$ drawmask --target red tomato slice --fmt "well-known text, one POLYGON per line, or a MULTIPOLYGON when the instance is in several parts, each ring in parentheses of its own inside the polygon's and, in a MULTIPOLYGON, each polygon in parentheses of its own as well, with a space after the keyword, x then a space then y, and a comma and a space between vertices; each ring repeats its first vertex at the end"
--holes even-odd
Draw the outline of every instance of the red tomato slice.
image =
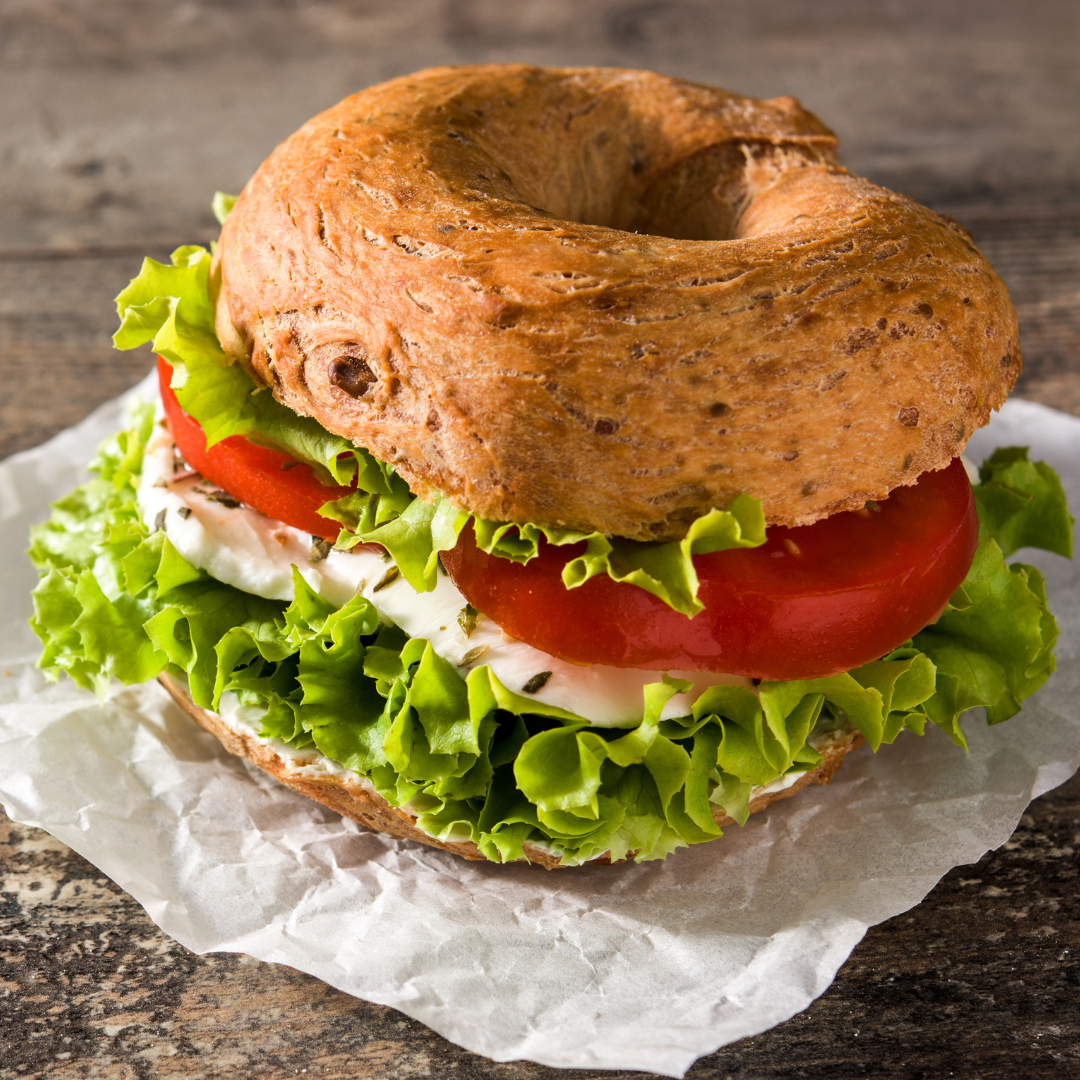
POLYGON ((470 526, 452 551, 442 553, 443 564, 467 601, 516 638, 570 662, 668 670, 713 670, 772 680, 815 678, 842 672, 879 658, 936 618, 969 569, 978 541, 978 524, 973 495, 962 463, 957 458, 945 470, 923 474, 916 485, 895 489, 879 509, 842 513, 801 528, 770 528, 764 546, 694 557, 705 610, 690 620, 642 589, 597 576, 575 590, 565 590, 560 575, 564 564, 583 551, 583 545, 561 548, 543 544, 539 556, 524 565, 478 551, 470 526))
POLYGON ((205 433, 199 423, 182 409, 170 385, 172 367, 160 356, 157 363, 161 397, 172 435, 181 454, 190 467, 240 501, 279 521, 331 542, 337 540, 341 524, 318 514, 318 508, 327 502, 347 495, 351 489, 336 485, 323 485, 307 464, 298 464, 286 454, 259 446, 240 436, 228 437, 207 450, 205 433))

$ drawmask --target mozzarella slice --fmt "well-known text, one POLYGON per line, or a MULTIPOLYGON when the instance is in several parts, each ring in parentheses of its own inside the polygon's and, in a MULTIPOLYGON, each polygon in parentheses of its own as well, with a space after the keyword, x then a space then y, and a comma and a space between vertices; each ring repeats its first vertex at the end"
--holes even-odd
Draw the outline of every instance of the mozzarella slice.
MULTIPOLYGON (((543 672, 552 673, 532 698, 582 716, 598 727, 636 726, 642 717, 644 687, 661 679, 658 671, 597 665, 574 665, 507 636, 493 621, 481 615, 468 636, 457 621, 467 602, 448 576, 440 574, 432 592, 417 593, 399 573, 386 554, 369 546, 323 554, 308 534, 274 520, 249 507, 220 501, 220 493, 199 475, 184 470, 159 408, 159 421, 146 448, 138 498, 147 528, 162 528, 177 551, 190 563, 238 589, 268 598, 289 601, 293 598, 292 569, 295 565, 306 582, 324 599, 341 606, 358 593, 371 601, 385 621, 395 624, 412 637, 429 639, 436 653, 460 669, 463 678, 475 666, 487 665, 506 688, 520 694, 531 679, 543 672)), ((720 673, 672 671, 668 674, 694 683, 692 690, 672 696, 661 715, 665 719, 689 714, 694 701, 711 685, 753 685, 748 678, 720 673)))

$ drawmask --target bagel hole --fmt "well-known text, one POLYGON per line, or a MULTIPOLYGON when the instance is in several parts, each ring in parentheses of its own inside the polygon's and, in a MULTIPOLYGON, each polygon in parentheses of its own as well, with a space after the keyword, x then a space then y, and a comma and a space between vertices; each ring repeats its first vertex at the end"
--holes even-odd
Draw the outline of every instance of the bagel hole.
POLYGON ((713 241, 733 239, 747 201, 746 156, 740 145, 709 146, 672 163, 645 161, 628 146, 619 154, 608 145, 602 155, 590 142, 577 149, 576 159, 562 160, 554 168, 537 168, 537 157, 522 155, 519 161, 499 161, 520 200, 538 211, 565 221, 672 239, 713 241))
POLYGON ((746 157, 741 146, 706 147, 675 164, 653 179, 648 189, 641 197, 630 224, 633 230, 640 233, 682 240, 720 241, 733 239, 749 195, 746 173, 746 157))

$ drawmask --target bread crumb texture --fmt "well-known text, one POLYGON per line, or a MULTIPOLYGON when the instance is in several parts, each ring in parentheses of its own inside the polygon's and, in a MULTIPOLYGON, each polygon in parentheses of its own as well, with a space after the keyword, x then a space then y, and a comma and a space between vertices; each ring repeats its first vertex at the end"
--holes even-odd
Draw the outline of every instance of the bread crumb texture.
POLYGON ((1016 317, 1005 288, 961 226, 839 167, 834 134, 792 98, 757 100, 642 71, 494 65, 434 69, 369 88, 316 117, 278 147, 245 188, 223 229, 214 269, 217 329, 227 351, 288 406, 392 462, 417 493, 436 491, 484 518, 593 530, 646 541, 678 539, 692 519, 744 491, 762 501, 769 524, 802 525, 876 499, 949 462, 1002 402, 1021 370, 1016 317))

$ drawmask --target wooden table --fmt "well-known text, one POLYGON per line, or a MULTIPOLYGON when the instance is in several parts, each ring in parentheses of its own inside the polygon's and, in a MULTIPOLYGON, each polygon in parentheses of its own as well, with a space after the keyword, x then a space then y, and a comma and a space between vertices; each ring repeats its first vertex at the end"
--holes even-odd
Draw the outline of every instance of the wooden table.
MULTIPOLYGON (((746 0, 417 0, 223 4, 82 0, 0 4, 0 455, 36 444, 127 387, 150 366, 148 355, 111 352, 112 299, 147 253, 162 257, 176 244, 213 238, 208 199, 214 189, 237 190, 269 149, 310 115, 363 85, 429 64, 505 60, 649 67, 764 96, 792 92, 837 127, 848 166, 965 222, 1008 284, 1021 315, 1025 369, 1017 393, 1080 415, 1080 6, 1073 1, 901 0, 746 0)), ((400 1013, 347 997, 304 975, 235 955, 195 957, 160 933, 132 900, 83 860, 41 831, 0 821, 0 1076, 129 1078, 166 1076, 497 1077, 576 1077, 524 1062, 498 1065, 461 1050, 400 1013)), ((801 1016, 699 1061, 691 1077, 1080 1076, 1080 892, 1077 888, 1080 782, 1077 778, 1034 803, 1010 842, 975 865, 954 870, 919 907, 869 932, 825 995, 801 1016)))

